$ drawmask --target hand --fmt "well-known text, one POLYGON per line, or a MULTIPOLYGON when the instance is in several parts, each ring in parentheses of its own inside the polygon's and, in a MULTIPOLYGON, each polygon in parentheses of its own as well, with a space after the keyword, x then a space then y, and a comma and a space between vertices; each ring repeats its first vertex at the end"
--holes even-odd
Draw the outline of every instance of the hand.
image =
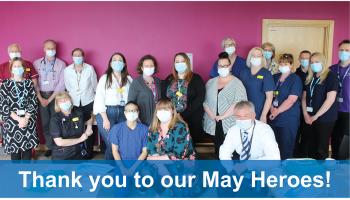
POLYGON ((272 107, 270 110, 271 113, 269 117, 271 119, 269 120, 273 120, 279 115, 279 111, 278 108, 272 107))
POLYGON ((260 120, 262 122, 266 123, 267 121, 267 120, 266 116, 261 115, 260 120))
POLYGON ((311 117, 308 113, 304 113, 304 119, 306 124, 311 125, 311 117))
POLYGON ((88 137, 84 132, 79 139, 82 141, 80 142, 84 142, 88 137))
POLYGON ((224 116, 216 116, 215 120, 218 122, 219 121, 224 119, 224 116))
POLYGON ((49 104, 47 99, 41 98, 39 98, 39 101, 42 107, 47 107, 48 103, 49 104))
POLYGON ((19 128, 23 129, 24 128, 27 126, 28 121, 23 117, 19 117, 18 122, 18 124, 19 128))
POLYGON ((209 118, 214 121, 216 121, 216 118, 217 116, 210 114, 208 114, 209 118))
POLYGON ((319 117, 315 115, 311 117, 310 120, 310 125, 312 125, 312 123, 316 121, 318 118, 319 117))
POLYGON ((111 130, 110 129, 110 125, 111 127, 110 122, 108 119, 103 119, 103 128, 107 131, 111 130))
POLYGON ((91 136, 93 134, 93 130, 90 128, 88 128, 86 129, 84 134, 88 135, 86 136, 91 136))

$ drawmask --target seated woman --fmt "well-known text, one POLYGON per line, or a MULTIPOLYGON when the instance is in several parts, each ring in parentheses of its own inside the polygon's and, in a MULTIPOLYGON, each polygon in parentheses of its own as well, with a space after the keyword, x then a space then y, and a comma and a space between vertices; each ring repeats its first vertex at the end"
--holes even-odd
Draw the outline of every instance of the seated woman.
POLYGON ((92 123, 88 124, 86 129, 84 132, 84 123, 85 119, 90 119, 92 116, 83 116, 82 112, 78 109, 73 109, 72 100, 68 93, 64 92, 61 92, 56 95, 55 102, 55 110, 56 112, 53 116, 50 122, 50 133, 53 138, 54 142, 54 147, 52 153, 52 160, 79 160, 84 159, 87 153, 83 146, 84 146, 83 142, 93 133, 92 128, 92 123))
POLYGON ((148 136, 148 142, 147 146, 148 154, 147 160, 195 160, 195 151, 193 147, 192 141, 187 124, 183 120, 180 115, 176 112, 175 108, 171 101, 167 99, 162 99, 157 103, 154 116, 151 124, 148 136))

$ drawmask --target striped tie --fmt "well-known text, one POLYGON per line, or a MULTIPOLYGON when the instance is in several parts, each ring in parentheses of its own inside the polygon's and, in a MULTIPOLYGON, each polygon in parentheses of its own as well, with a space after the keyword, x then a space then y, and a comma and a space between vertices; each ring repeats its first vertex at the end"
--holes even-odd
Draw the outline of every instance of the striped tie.
POLYGON ((248 134, 245 130, 243 133, 242 144, 242 151, 240 156, 240 160, 248 160, 250 156, 249 153, 250 149, 249 151, 249 145, 248 134))

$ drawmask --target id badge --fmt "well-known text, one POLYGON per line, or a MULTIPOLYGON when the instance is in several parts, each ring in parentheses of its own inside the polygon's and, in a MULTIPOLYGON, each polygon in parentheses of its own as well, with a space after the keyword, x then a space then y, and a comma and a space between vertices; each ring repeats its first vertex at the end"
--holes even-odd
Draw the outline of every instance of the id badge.
POLYGON ((313 112, 313 107, 307 107, 306 111, 307 109, 307 112, 313 112))
POLYGON ((17 110, 17 116, 24 116, 25 114, 25 110, 17 110))
POLYGON ((47 80, 46 80, 42 82, 42 85, 49 85, 49 81, 47 80))
POLYGON ((338 102, 342 103, 343 102, 343 98, 342 97, 338 97, 338 102))
POLYGON ((278 100, 274 100, 273 102, 273 106, 276 107, 280 106, 279 105, 279 104, 278 100))

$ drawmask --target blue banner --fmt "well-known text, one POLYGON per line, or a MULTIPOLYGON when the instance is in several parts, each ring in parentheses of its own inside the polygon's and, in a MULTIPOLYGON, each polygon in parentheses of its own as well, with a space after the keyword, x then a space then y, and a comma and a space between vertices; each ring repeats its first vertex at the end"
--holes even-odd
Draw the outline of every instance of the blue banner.
POLYGON ((349 191, 350 173, 349 161, 319 161, 311 160, 269 161, 202 161, 195 161, 64 161, 32 161, 28 162, 0 161, 1 176, 0 183, 0 197, 36 197, 41 198, 54 197, 134 197, 138 198, 153 197, 171 197, 178 198, 199 197, 203 198, 214 197, 350 197, 349 191))

